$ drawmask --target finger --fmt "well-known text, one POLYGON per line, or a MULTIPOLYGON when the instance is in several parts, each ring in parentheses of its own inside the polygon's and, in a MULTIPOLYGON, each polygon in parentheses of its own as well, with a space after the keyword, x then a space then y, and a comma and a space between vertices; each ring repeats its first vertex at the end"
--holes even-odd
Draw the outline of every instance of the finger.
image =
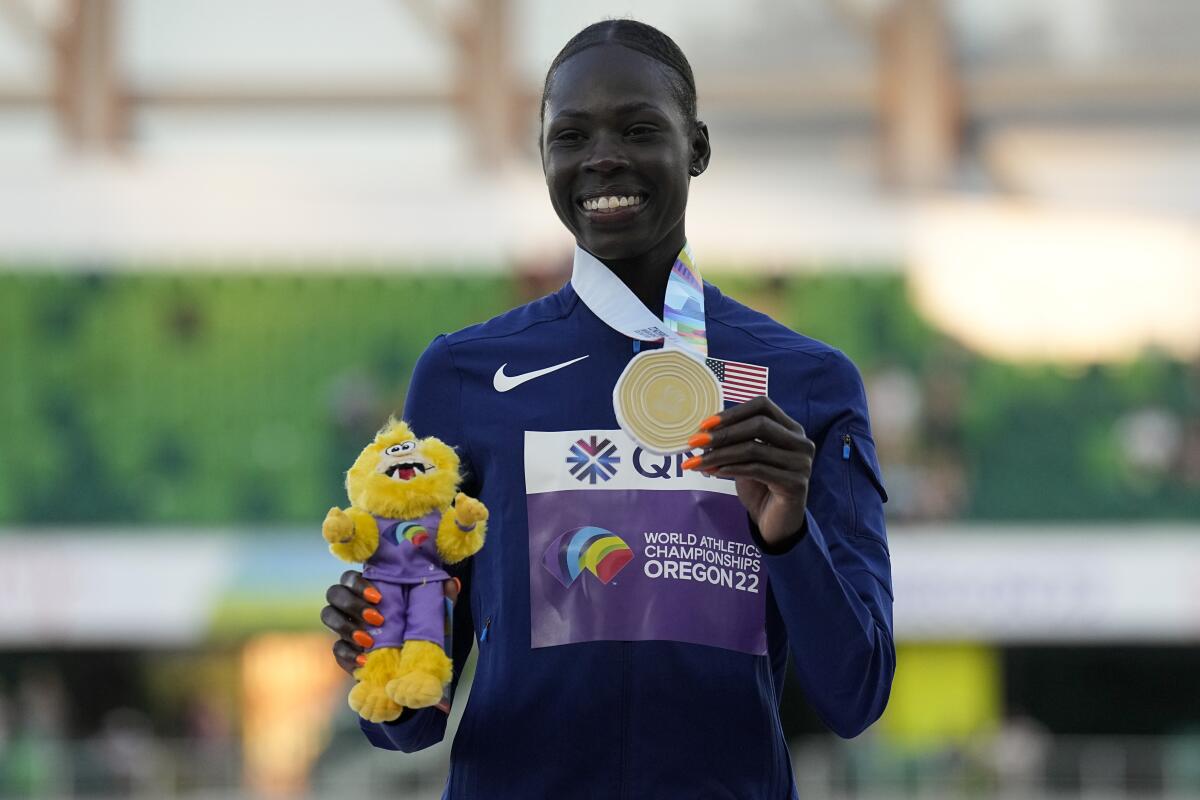
POLYGON ((810 455, 802 451, 782 448, 752 440, 739 442, 705 452, 698 461, 690 459, 683 465, 689 469, 709 469, 725 465, 745 463, 772 466, 793 474, 806 474, 811 468, 812 460, 810 455))
POLYGON ((359 660, 362 655, 361 651, 356 649, 354 645, 350 644, 343 640, 339 639, 334 642, 332 649, 335 658, 339 666, 348 673, 352 674, 360 665, 359 660))
POLYGON ((740 478, 749 478, 765 484, 772 490, 786 496, 798 496, 806 493, 808 488, 808 476, 798 476, 794 473, 772 466, 759 463, 741 463, 727 465, 717 468, 713 474, 719 477, 740 478))
POLYGON ((704 420, 701 424, 701 429, 710 432, 717 428, 726 426, 760 414, 764 414, 789 429, 802 431, 802 427, 769 398, 763 394, 750 400, 734 406, 704 420))
POLYGON ((321 609, 320 618, 322 623, 341 638, 349 642, 353 640, 354 632, 362 629, 362 623, 346 615, 332 606, 326 606, 321 609))
POLYGON ((771 417, 764 414, 759 414, 752 417, 697 434, 689 441, 689 445, 696 447, 705 447, 714 450, 737 442, 757 440, 779 448, 791 450, 805 450, 805 443, 812 444, 805 435, 802 427, 797 422, 797 429, 785 427, 771 417))
POLYGON ((346 587, 340 584, 336 584, 328 588, 326 595, 327 603, 345 615, 356 621, 364 620, 363 612, 372 605, 346 587))
POLYGON ((377 603, 382 599, 378 589, 357 570, 348 570, 341 575, 340 584, 348 588, 356 594, 364 598, 371 603, 377 603))

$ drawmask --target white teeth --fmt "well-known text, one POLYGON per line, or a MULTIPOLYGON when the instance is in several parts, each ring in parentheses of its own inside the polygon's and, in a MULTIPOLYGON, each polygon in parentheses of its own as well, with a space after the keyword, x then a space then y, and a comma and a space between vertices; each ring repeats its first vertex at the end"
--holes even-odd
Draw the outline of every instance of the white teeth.
POLYGON ((620 208, 639 205, 642 200, 640 196, 635 195, 631 196, 612 196, 593 198, 583 200, 581 204, 584 210, 591 211, 609 211, 620 208))

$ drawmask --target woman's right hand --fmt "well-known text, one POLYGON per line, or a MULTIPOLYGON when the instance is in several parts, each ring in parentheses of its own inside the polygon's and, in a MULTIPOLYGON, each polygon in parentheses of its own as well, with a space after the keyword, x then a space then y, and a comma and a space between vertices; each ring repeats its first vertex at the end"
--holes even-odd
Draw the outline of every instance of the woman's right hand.
MULTIPOLYGON (((380 602, 382 595, 360 571, 348 570, 342 574, 339 584, 330 586, 326 594, 328 605, 323 608, 320 615, 322 623, 340 637, 333 645, 333 653, 340 667, 350 675, 365 662, 365 650, 375 644, 365 627, 377 627, 383 624, 385 618, 374 606, 380 602)), ((457 601, 461 588, 461 583, 458 578, 452 577, 444 582, 444 595, 453 602, 457 601)))
POLYGON ((374 643, 365 627, 377 627, 383 623, 383 617, 374 606, 382 599, 381 594, 358 570, 348 570, 342 574, 339 583, 329 587, 326 596, 328 604, 321 611, 320 618, 323 624, 340 637, 331 648, 339 666, 351 675, 365 660, 364 651, 374 643))

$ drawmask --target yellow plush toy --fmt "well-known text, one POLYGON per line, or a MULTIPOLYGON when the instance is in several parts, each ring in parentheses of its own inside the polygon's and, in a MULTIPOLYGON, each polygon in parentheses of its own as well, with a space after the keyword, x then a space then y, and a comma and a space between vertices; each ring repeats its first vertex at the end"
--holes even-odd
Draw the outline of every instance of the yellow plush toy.
POLYGON ((345 561, 365 563, 363 573, 383 595, 377 607, 384 619, 381 626, 367 630, 374 641, 363 665, 353 673, 358 682, 349 694, 349 705, 364 718, 375 723, 397 719, 404 707, 420 708, 437 704, 450 680, 453 666, 443 647, 444 635, 443 583, 450 578, 442 565, 456 563, 478 552, 484 543, 488 511, 480 501, 457 492, 460 481, 459 460, 453 449, 434 437, 417 439, 405 423, 392 418, 361 453, 347 474, 346 484, 351 507, 330 509, 321 528, 332 553, 345 561))

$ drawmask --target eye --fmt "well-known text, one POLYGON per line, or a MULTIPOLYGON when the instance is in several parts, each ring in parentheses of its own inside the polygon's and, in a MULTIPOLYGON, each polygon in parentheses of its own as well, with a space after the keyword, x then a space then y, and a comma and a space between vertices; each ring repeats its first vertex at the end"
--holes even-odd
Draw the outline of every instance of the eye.
POLYGON ((627 135, 637 138, 645 138, 658 132, 656 127, 646 124, 636 124, 627 129, 627 135))
POLYGON ((409 441, 403 443, 391 446, 385 451, 386 454, 394 456, 399 455, 413 451, 416 446, 416 441, 409 441))
POLYGON ((552 142, 566 144, 574 144, 583 140, 583 133, 573 129, 559 132, 552 137, 552 142))

